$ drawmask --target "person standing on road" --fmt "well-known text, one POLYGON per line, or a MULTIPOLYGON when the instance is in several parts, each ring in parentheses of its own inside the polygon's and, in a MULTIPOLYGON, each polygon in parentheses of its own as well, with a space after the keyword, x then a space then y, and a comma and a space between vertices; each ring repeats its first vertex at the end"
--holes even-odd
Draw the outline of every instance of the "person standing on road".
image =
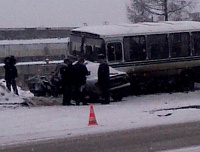
POLYGON ((74 66, 73 64, 73 72, 74 76, 73 76, 74 92, 74 97, 76 101, 76 105, 80 105, 80 101, 81 103, 82 101, 83 105, 88 105, 86 101, 85 100, 85 94, 84 87, 85 89, 86 79, 87 79, 86 76, 90 74, 90 73, 87 68, 85 64, 84 63, 85 61, 83 57, 82 56, 74 66))
POLYGON ((66 58, 65 60, 64 58, 64 63, 60 69, 60 72, 62 81, 63 97, 63 105, 68 105, 66 106, 73 105, 71 102, 72 96, 72 64, 70 60, 71 59, 66 58))
POLYGON ((6 86, 10 92, 11 90, 11 85, 12 87, 12 88, 15 94, 18 95, 19 95, 18 92, 17 86, 16 84, 16 80, 15 80, 18 76, 17 67, 16 69, 15 63, 16 65, 16 60, 14 56, 10 56, 12 57, 6 57, 4 60, 5 65, 4 66, 5 70, 5 74, 6 86))
POLYGON ((102 54, 101 53, 98 57, 100 64, 98 70, 98 81, 97 83, 100 88, 102 92, 102 98, 103 98, 101 102, 101 104, 109 104, 110 102, 109 88, 110 80, 110 76, 109 76, 110 74, 109 67, 105 59, 105 56, 102 54))

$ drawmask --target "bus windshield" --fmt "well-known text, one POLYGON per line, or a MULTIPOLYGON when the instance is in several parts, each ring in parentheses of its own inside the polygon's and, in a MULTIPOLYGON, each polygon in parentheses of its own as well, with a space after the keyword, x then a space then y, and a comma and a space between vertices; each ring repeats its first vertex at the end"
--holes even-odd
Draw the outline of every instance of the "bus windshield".
POLYGON ((103 39, 97 38, 90 38, 83 36, 75 36, 73 35, 70 37, 71 45, 70 55, 77 57, 82 56, 86 59, 90 61, 97 61, 98 55, 99 54, 106 54, 105 51, 105 44, 103 39))

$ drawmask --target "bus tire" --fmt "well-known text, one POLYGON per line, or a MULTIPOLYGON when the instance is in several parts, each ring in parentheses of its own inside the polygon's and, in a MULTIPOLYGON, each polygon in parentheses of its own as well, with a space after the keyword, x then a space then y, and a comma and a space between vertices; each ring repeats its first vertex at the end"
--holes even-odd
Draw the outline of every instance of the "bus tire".
POLYGON ((194 75, 192 71, 185 71, 181 73, 181 81, 183 89, 183 91, 187 91, 194 90, 194 82, 195 84, 194 79, 194 75))

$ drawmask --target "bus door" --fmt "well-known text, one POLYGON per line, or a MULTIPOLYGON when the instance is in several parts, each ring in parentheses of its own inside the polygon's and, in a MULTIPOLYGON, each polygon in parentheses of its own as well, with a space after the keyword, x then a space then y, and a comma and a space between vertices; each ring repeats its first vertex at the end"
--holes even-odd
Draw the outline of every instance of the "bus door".
POLYGON ((109 62, 122 61, 123 57, 122 48, 122 43, 120 42, 110 42, 108 43, 107 44, 107 58, 109 62))

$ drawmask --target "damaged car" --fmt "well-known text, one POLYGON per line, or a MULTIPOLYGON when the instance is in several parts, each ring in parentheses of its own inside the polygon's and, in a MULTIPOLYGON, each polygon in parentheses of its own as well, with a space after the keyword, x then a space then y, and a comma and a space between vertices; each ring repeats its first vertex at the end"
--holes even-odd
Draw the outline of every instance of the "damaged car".
MULTIPOLYGON (((34 95, 35 96, 52 96, 56 97, 60 94, 62 94, 62 86, 61 79, 58 75, 54 75, 54 78, 49 79, 45 76, 35 76, 27 80, 29 89, 34 95)), ((121 101, 123 97, 128 95, 130 85, 127 74, 124 72, 119 71, 110 67, 110 85, 109 89, 110 91, 110 95, 114 102, 115 101, 121 101)), ((91 103, 96 102, 98 102, 101 97, 102 92, 100 88, 96 84, 98 80, 97 71, 98 71, 99 63, 89 62, 91 61, 85 61, 86 66, 88 70, 89 72, 90 70, 90 75, 87 76, 87 79, 85 87, 86 100, 91 103)), ((59 66, 57 66, 57 70, 59 71, 59 66)))

